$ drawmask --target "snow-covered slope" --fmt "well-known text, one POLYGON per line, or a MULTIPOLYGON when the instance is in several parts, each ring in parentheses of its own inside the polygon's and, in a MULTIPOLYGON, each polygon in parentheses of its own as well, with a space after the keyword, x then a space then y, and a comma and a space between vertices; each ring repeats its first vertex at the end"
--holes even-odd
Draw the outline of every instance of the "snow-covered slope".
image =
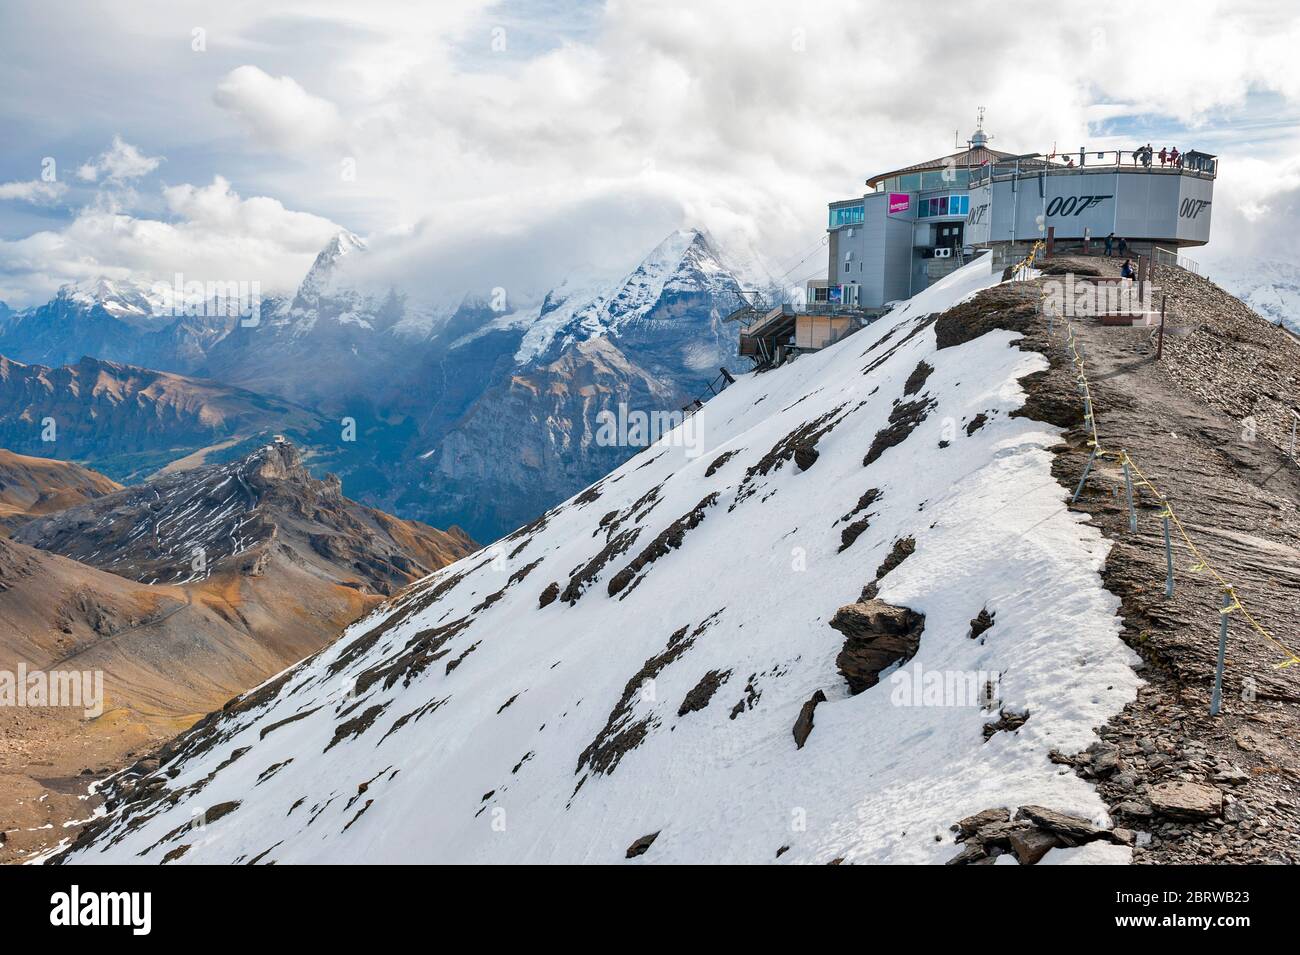
MULTIPOLYGON (((1119 639, 1118 603, 1098 578, 1108 544, 1064 504, 1065 491, 1050 475, 1055 428, 1008 414, 1025 399, 1017 380, 1047 364, 1002 330, 940 350, 931 317, 996 281, 986 258, 967 265, 851 339, 771 373, 743 376, 681 428, 527 528, 417 584, 320 653, 207 719, 171 748, 151 780, 123 777, 112 791, 109 816, 82 837, 66 862, 298 862, 616 862, 642 837, 658 834, 639 862, 941 862, 956 854, 950 824, 985 807, 1038 804, 1104 821, 1105 807, 1086 781, 1048 760, 1049 750, 1076 751, 1136 693, 1135 658, 1119 639), (847 644, 830 620, 858 596, 892 552, 896 561, 878 580, 878 599, 925 616, 917 652, 853 694, 837 659, 847 644), (993 682, 993 704, 905 698, 927 673, 993 682), (820 690, 810 732, 799 746, 791 730, 820 690), (985 725, 1027 711, 1027 722, 986 737, 985 725), (972 640, 971 620, 987 607, 994 626, 972 640), (915 550, 898 564, 896 543, 909 538, 915 550)), ((1124 861, 1126 847, 1098 844, 1050 852, 1046 861, 1124 861)))

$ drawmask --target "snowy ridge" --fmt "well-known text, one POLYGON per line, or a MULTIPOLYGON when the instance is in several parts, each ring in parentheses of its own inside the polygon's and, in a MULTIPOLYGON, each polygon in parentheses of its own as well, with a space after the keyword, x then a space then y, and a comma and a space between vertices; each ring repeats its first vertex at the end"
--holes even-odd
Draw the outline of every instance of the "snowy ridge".
MULTIPOLYGON (((1105 822, 1105 806, 1085 780, 1048 762, 1048 752, 1079 750, 1136 693, 1135 656, 1119 640, 1118 603, 1098 577, 1108 546, 1097 530, 1062 505, 1067 492, 1050 475, 1055 428, 1008 414, 1025 400, 1017 380, 1047 366, 1043 356, 1016 349, 1014 333, 999 331, 941 350, 930 317, 996 282, 986 256, 957 271, 857 335, 773 373, 743 376, 680 429, 530 526, 418 583, 324 650, 205 721, 166 755, 157 786, 122 782, 111 813, 66 856, 67 862, 622 862, 635 840, 657 834, 638 862, 943 862, 957 853, 949 825, 985 807, 1039 804, 1105 822), (926 616, 917 653, 876 685, 852 696, 835 660, 845 638, 828 624, 839 607, 854 602, 899 539, 914 537, 915 551, 878 581, 880 599, 926 616), (1001 674, 995 705, 905 705, 898 695, 926 672, 1001 674), (896 408, 914 401, 927 415, 901 443, 874 451, 896 408), (826 694, 802 749, 791 734, 802 707, 818 690, 826 694), (1023 726, 984 736, 1000 712, 1030 713, 1023 726), (970 621, 984 607, 995 614, 993 629, 972 640, 970 621), (780 453, 816 431, 814 460, 780 453)), ((1127 847, 1098 844, 1050 851, 1044 862, 1127 861, 1127 847)))
POLYGON ((54 300, 89 309, 98 306, 114 318, 132 324, 145 326, 163 324, 171 320, 170 311, 163 309, 164 297, 146 282, 133 280, 117 280, 101 277, 92 281, 64 285, 59 288, 54 300))

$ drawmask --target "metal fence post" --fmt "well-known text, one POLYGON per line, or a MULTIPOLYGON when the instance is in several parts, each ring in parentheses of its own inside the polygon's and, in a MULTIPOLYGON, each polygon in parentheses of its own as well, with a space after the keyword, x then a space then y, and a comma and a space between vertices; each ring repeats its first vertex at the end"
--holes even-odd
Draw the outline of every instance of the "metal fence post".
POLYGON ((1214 687, 1211 700, 1210 715, 1215 717, 1220 714, 1222 695, 1222 686, 1228 628, 1229 610, 1233 602, 1233 595, 1230 590, 1225 592, 1223 607, 1220 612, 1221 616, 1221 621, 1214 687))
POLYGON ((1161 362, 1162 358, 1166 308, 1167 294, 1162 294, 1160 321, 1158 336, 1158 342, 1156 360, 1161 362))
POLYGON ((1174 574, 1170 528, 1170 513, 1166 502, 1166 509, 1163 515, 1163 529, 1166 555, 1167 573, 1165 596, 1171 598, 1174 594, 1174 574))
POLYGON ((1096 449, 1094 448, 1091 452, 1087 461, 1081 478, 1074 494, 1071 500, 1071 504, 1076 503, 1082 491, 1084 484, 1096 457, 1096 449))
POLYGON ((1133 489, 1130 464, 1126 451, 1122 451, 1123 459, 1123 468, 1125 480, 1126 499, 1129 516, 1129 525, 1131 533, 1136 532, 1137 528, 1137 520, 1134 506, 1133 489))

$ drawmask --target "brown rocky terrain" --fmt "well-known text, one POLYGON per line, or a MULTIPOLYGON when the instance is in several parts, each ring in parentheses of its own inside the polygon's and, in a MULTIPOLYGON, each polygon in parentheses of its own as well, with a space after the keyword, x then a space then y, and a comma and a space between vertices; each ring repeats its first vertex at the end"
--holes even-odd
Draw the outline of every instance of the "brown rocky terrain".
POLYGON ((22 455, 0 448, 0 534, 9 534, 35 517, 50 514, 118 490, 121 486, 107 477, 73 463, 22 455))
POLYGON ((443 532, 418 522, 397 519, 343 497, 340 479, 330 474, 322 481, 310 476, 294 443, 278 439, 235 463, 202 467, 157 479, 33 522, 21 530, 16 539, 143 583, 183 583, 211 578, 231 569, 254 579, 265 579, 269 562, 280 558, 301 571, 373 594, 386 595, 467 553, 474 545, 459 529, 443 532))
POLYGON ((87 721, 80 709, 0 707, 0 831, 5 832, 0 861, 15 861, 63 838, 63 822, 89 815, 86 784, 189 726, 203 714, 320 648, 389 594, 472 551, 475 546, 458 528, 445 532, 368 509, 344 497, 337 479, 316 480, 307 473, 292 443, 266 445, 238 463, 205 467, 123 490, 32 522, 20 532, 21 540, 0 540, 0 670, 103 672, 104 714, 87 721))
MULTIPOLYGON (((1097 524, 1113 543, 1103 576, 1107 587, 1120 597, 1125 640, 1142 656, 1144 684, 1136 701, 1100 731, 1103 741, 1083 753, 1056 753, 1053 760, 1095 782, 1110 808, 1115 830, 1083 833, 1080 820, 1009 818, 1002 806, 957 824, 968 845, 958 862, 991 861, 999 852, 1015 852, 1023 861, 1052 847, 1100 839, 1133 843, 1136 863, 1300 863, 1300 733, 1300 666, 1284 667, 1290 653, 1253 630, 1240 612, 1230 613, 1222 714, 1209 716, 1223 592, 1220 584, 1174 532, 1175 593, 1165 597, 1166 562, 1159 496, 1138 482, 1134 490, 1138 530, 1130 532, 1124 474, 1116 458, 1105 458, 1091 471, 1075 509, 1097 524)), ((1300 467, 1288 455, 1290 411, 1300 393, 1300 343, 1213 284, 1179 268, 1161 267, 1155 279, 1168 304, 1163 358, 1157 363, 1154 327, 1104 327, 1093 317, 1072 322, 1085 360, 1102 449, 1126 452, 1171 504, 1195 544, 1265 630, 1293 652, 1300 639, 1300 467)), ((1074 491, 1090 447, 1063 321, 1048 322, 1037 310, 1043 283, 1060 277, 1046 275, 1034 281, 999 286, 963 306, 948 330, 1004 327, 1025 333, 1020 347, 1045 353, 1052 368, 1025 381, 1030 400, 1023 413, 1068 429, 1053 464, 1057 481, 1074 491)), ((1118 259, 1052 260, 1051 271, 1117 275, 1118 259)))
POLYGON ((321 426, 317 415, 289 402, 211 381, 85 357, 75 364, 55 368, 23 364, 0 356, 0 445, 21 453, 85 462, 122 481, 143 477, 175 459, 263 432, 310 431, 321 426))

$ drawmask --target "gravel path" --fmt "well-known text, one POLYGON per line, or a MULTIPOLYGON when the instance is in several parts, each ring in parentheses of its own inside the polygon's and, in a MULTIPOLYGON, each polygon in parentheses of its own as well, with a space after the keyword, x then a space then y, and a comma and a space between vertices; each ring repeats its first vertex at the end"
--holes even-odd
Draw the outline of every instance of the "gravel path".
MULTIPOLYGON (((1105 574, 1106 586, 1122 600, 1125 639, 1143 658, 1146 684, 1135 701, 1102 732, 1106 742, 1086 754, 1060 754, 1059 760, 1097 783, 1118 824, 1144 833, 1134 857, 1140 863, 1300 861, 1300 744, 1300 665, 1279 670, 1287 655, 1253 632, 1238 613, 1230 617, 1222 716, 1208 717, 1223 591, 1210 574, 1193 572, 1194 558, 1174 535, 1175 596, 1164 596, 1165 558, 1159 500, 1140 487, 1135 489, 1139 530, 1130 534, 1122 469, 1109 459, 1093 470, 1075 509, 1088 515, 1114 543, 1105 574)), ((1096 320, 1076 319, 1076 333, 1083 343, 1103 448, 1128 451, 1143 473, 1165 492, 1193 539, 1262 625, 1291 648, 1300 652, 1300 468, 1286 456, 1290 411, 1300 392, 1300 345, 1216 286, 1180 269, 1163 268, 1157 278, 1170 303, 1164 357, 1157 365, 1151 328, 1102 327, 1096 320)), ((1070 489, 1078 483, 1089 448, 1060 320, 1049 340, 1043 319, 1030 328, 1025 346, 1047 353, 1053 368, 1030 384, 1030 413, 1070 428, 1056 461, 1055 476, 1070 489)), ((1114 275, 1118 260, 1052 260, 1114 275)), ((1046 276, 1026 285, 1026 291, 1054 278, 1046 276)))

